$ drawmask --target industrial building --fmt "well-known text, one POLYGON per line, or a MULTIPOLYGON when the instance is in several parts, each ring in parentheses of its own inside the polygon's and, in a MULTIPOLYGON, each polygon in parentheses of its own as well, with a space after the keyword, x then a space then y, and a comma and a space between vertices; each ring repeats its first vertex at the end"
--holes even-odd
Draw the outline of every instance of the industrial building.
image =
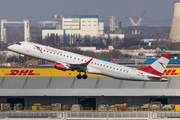
POLYGON ((89 77, 85 80, 83 79, 79 80, 75 77, 79 72, 71 71, 62 71, 52 68, 0 68, 0 103, 9 103, 13 104, 18 103, 22 103, 24 107, 29 107, 36 103, 40 103, 43 105, 50 105, 53 103, 70 104, 68 105, 78 104, 82 104, 83 107, 93 107, 94 109, 100 104, 105 103, 110 105, 115 104, 121 104, 126 103, 130 105, 140 105, 151 102, 152 98, 155 101, 159 101, 164 104, 179 104, 180 94, 179 77, 180 79, 180 68, 167 68, 164 74, 164 77, 170 77, 168 82, 154 82, 132 81, 120 80, 114 79, 100 75, 87 74, 89 77))
POLYGON ((171 27, 170 36, 169 37, 171 41, 172 39, 172 42, 180 42, 180 28, 179 30, 180 26, 180 21, 179 23, 180 19, 180 13, 179 15, 180 11, 180 2, 174 2, 174 13, 171 27))
POLYGON ((115 31, 115 18, 112 14, 112 16, 110 16, 110 31, 115 31))
POLYGON ((84 37, 85 35, 94 36, 99 37, 97 36, 106 37, 120 37, 118 38, 122 39, 124 38, 124 34, 116 34, 112 36, 110 35, 112 34, 104 34, 104 24, 103 22, 99 22, 99 18, 98 15, 62 15, 61 29, 59 30, 42 30, 42 39, 46 38, 48 36, 52 35, 52 34, 60 36, 67 36, 65 35, 73 36, 77 36, 74 38, 84 37))

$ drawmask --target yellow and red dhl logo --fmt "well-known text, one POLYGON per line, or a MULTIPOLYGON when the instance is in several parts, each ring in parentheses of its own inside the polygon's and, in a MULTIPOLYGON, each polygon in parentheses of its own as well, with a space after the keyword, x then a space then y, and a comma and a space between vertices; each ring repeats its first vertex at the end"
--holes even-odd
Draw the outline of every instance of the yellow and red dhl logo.
POLYGON ((35 75, 40 75, 40 73, 34 73, 34 70, 10 70, 10 73, 5 73, 5 75, 11 75, 9 76, 19 75, 17 76, 26 75, 32 76, 35 75))
POLYGON ((166 69, 163 74, 165 76, 179 76, 180 74, 177 69, 166 69))
MULTIPOLYGON (((0 76, 60 76, 58 77, 63 76, 68 76, 66 77, 72 76, 74 77, 75 76, 79 73, 75 71, 74 72, 72 71, 64 71, 58 70, 54 68, 50 69, 48 68, 44 68, 42 69, 0 69, 0 76)), ((163 74, 163 76, 180 76, 180 68, 166 68, 163 74)), ((87 75, 90 76, 101 76, 103 75, 89 74, 87 75)))

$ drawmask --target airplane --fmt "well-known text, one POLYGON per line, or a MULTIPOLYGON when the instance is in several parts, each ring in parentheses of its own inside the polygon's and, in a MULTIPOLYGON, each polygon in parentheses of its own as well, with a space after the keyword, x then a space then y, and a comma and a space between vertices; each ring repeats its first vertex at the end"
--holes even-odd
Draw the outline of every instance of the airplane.
POLYGON ((139 81, 154 81, 159 82, 168 81, 168 79, 166 78, 161 77, 171 57, 171 55, 170 54, 166 54, 161 57, 153 63, 147 67, 143 68, 139 68, 137 69, 129 67, 122 65, 115 64, 115 63, 117 59, 112 62, 113 63, 94 58, 87 56, 82 55, 51 47, 35 43, 22 41, 12 45, 8 46, 8 49, 22 55, 25 55, 41 59, 49 61, 54 62, 54 66, 56 69, 63 70, 63 71, 70 70, 74 71, 75 70, 79 72, 78 76, 77 74, 77 79, 87 79, 88 75, 87 77, 86 73, 89 73, 102 75, 116 79, 124 80, 139 81), (81 75, 81 73, 82 72, 85 74, 81 75))

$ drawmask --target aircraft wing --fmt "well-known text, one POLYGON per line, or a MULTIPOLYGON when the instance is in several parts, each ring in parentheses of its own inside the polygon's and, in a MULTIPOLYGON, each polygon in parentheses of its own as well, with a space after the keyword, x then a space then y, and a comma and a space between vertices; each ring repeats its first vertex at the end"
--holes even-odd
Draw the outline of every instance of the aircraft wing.
POLYGON ((78 64, 71 64, 73 63, 69 64, 69 65, 72 70, 77 70, 79 72, 86 72, 87 70, 87 65, 91 62, 93 58, 90 59, 90 60, 84 63, 78 64))

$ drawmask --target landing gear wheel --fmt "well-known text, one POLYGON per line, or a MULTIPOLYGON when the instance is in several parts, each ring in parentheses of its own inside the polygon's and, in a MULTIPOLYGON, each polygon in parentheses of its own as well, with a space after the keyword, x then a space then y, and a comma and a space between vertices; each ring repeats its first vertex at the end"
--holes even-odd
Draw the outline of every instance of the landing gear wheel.
POLYGON ((77 79, 81 79, 81 75, 79 75, 81 74, 77 75, 77 79))
POLYGON ((83 79, 87 79, 87 75, 85 74, 81 77, 83 77, 83 79))

